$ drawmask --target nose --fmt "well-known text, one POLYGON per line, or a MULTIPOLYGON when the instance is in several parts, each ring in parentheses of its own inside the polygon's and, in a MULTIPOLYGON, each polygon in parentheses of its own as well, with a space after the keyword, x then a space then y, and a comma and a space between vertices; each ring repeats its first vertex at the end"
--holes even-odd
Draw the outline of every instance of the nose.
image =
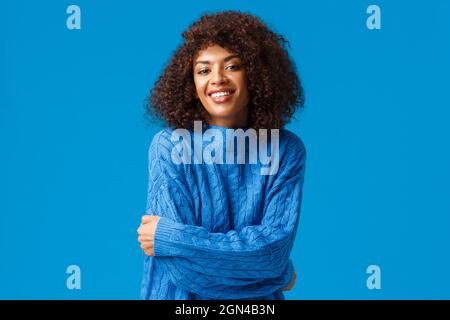
POLYGON ((228 80, 224 74, 222 69, 218 68, 212 72, 212 76, 210 81, 212 85, 222 85, 226 83, 227 83, 228 80))

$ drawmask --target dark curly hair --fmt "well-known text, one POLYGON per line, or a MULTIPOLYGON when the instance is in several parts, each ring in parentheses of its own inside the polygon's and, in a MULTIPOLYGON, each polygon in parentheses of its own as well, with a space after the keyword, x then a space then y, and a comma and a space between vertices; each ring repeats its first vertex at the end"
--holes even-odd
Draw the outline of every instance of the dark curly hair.
POLYGON ((192 24, 187 31, 182 34, 184 41, 173 56, 152 90, 146 107, 147 113, 151 116, 156 114, 170 126, 177 128, 192 128, 194 120, 201 120, 205 125, 207 117, 206 111, 199 100, 195 96, 195 86, 193 78, 193 60, 196 53, 210 45, 216 44, 236 54, 240 57, 248 79, 248 89, 250 97, 248 107, 248 127, 256 129, 262 128, 269 129, 282 128, 291 118, 297 107, 304 107, 304 92, 294 65, 290 59, 286 47, 288 43, 284 37, 272 31, 257 17, 237 11, 226 11, 213 14, 205 14, 197 21, 192 24))

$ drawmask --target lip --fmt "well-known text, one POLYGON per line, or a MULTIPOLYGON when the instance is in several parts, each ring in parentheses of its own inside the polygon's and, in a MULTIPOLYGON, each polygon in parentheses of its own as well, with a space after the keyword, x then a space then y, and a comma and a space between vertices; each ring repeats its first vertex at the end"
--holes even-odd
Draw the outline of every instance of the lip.
POLYGON ((207 94, 212 101, 216 103, 224 103, 230 100, 235 92, 235 90, 230 88, 221 88, 223 89, 216 90, 212 90, 207 93, 207 94), (211 95, 218 92, 223 92, 225 91, 229 91, 230 93, 229 95, 220 97, 214 97, 214 99, 211 95))

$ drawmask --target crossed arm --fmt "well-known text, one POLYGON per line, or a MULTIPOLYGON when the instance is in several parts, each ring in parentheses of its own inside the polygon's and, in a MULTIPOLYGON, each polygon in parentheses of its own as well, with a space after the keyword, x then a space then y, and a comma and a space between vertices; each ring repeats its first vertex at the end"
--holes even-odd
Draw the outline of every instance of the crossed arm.
MULTIPOLYGON (((161 217, 157 216, 144 215, 141 219, 141 223, 137 229, 138 237, 138 241, 140 244, 140 246, 144 253, 149 256, 155 256, 154 249, 154 244, 155 232, 159 221, 161 217)), ((288 291, 292 289, 295 284, 297 275, 296 275, 295 270, 292 279, 288 286, 281 289, 284 291, 288 291)))
POLYGON ((269 294, 279 289, 290 290, 295 282, 296 277, 292 262, 289 257, 293 244, 300 210, 304 171, 305 153, 301 144, 290 145, 287 157, 283 159, 277 175, 270 177, 264 199, 264 209, 260 224, 246 226, 238 230, 230 230, 225 233, 212 233, 202 226, 197 226, 191 218, 195 216, 193 199, 178 168, 170 162, 169 148, 157 148, 162 145, 156 141, 150 148, 149 167, 150 171, 147 210, 138 229, 138 239, 144 252, 150 256, 155 256, 173 284, 189 291, 211 297, 245 298, 269 294))

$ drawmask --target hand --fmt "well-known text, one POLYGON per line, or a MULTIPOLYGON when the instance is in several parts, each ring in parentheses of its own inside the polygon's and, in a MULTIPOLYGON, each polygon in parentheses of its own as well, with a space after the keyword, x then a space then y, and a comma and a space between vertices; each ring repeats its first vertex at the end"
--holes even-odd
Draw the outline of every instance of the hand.
POLYGON ((141 247, 145 254, 149 256, 154 256, 154 238, 157 225, 160 218, 159 216, 144 215, 141 220, 141 224, 137 230, 138 236, 138 240, 141 245, 141 247))
POLYGON ((294 272, 292 279, 290 283, 287 287, 283 288, 282 291, 288 291, 292 289, 295 284, 296 278, 297 277, 295 271, 294 272))

